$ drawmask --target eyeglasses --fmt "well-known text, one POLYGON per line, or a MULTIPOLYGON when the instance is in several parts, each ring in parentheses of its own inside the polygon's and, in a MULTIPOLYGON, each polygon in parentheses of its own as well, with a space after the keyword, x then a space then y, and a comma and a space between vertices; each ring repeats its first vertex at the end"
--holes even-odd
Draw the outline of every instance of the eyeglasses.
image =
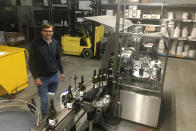
POLYGON ((52 33, 53 31, 42 30, 44 31, 42 32, 48 33, 52 33))

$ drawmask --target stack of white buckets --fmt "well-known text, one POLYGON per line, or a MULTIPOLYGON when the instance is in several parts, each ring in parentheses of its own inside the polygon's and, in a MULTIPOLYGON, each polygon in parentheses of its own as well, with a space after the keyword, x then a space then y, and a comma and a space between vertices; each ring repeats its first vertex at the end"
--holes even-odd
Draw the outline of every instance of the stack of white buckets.
POLYGON ((195 55, 196 51, 191 49, 190 50, 190 45, 188 44, 184 44, 184 42, 183 41, 179 41, 179 43, 177 40, 173 40, 172 45, 170 51, 170 55, 173 56, 182 56, 191 58, 195 58, 195 55))
POLYGON ((195 26, 192 30, 191 35, 188 37, 191 39, 196 39, 196 28, 195 26))
MULTIPOLYGON (((188 27, 183 27, 181 31, 180 26, 176 26, 175 23, 174 18, 175 20, 175 16, 174 12, 168 12, 168 21, 169 19, 168 23, 167 20, 162 22, 162 25, 164 26, 168 26, 170 29, 171 33, 171 37, 176 38, 185 38, 185 39, 189 38, 196 39, 196 27, 193 28, 191 33, 189 37, 188 35, 189 35, 188 27)), ((182 41, 174 40, 173 39, 170 51, 170 55, 173 56, 182 56, 191 58, 195 58, 196 52, 196 50, 194 50, 190 49, 190 44, 186 44, 182 41)), ((165 50, 164 44, 163 40, 160 40, 159 45, 158 51, 160 54, 164 54, 165 50)), ((184 21, 189 20, 189 16, 190 16, 188 12, 183 12, 182 16, 182 20, 184 21)), ((163 27, 162 26, 161 31, 164 34, 162 35, 168 36, 168 31, 167 33, 166 27, 163 27)), ((196 12, 195 14, 195 22, 196 20, 196 12)))

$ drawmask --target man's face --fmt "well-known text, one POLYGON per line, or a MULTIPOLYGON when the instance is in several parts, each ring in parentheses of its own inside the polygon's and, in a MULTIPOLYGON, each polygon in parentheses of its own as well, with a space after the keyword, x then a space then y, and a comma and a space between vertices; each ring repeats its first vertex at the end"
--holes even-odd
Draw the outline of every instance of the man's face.
POLYGON ((50 28, 44 28, 41 32, 42 35, 45 40, 50 41, 52 37, 53 33, 53 31, 52 27, 48 27, 50 28))

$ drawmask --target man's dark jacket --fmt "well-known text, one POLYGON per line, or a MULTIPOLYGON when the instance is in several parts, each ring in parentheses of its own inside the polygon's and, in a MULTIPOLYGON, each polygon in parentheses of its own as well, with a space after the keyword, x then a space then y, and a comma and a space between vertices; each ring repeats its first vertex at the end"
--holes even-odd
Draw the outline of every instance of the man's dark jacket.
POLYGON ((58 42, 54 39, 51 40, 53 41, 49 44, 41 37, 31 42, 29 48, 29 60, 28 62, 29 68, 31 72, 34 79, 37 78, 39 78, 41 76, 50 76, 58 72, 58 69, 62 75, 63 73, 63 67, 61 62, 59 49, 58 46, 58 42))

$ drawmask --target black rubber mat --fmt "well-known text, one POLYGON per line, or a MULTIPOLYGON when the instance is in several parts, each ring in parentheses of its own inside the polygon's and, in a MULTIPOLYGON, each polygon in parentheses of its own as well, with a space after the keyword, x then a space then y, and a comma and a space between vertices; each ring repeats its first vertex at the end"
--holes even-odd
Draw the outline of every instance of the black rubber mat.
POLYGON ((30 131, 32 126, 35 124, 37 119, 35 114, 31 112, 23 110, 8 110, 10 111, 6 111, 0 112, 0 131, 30 131))

